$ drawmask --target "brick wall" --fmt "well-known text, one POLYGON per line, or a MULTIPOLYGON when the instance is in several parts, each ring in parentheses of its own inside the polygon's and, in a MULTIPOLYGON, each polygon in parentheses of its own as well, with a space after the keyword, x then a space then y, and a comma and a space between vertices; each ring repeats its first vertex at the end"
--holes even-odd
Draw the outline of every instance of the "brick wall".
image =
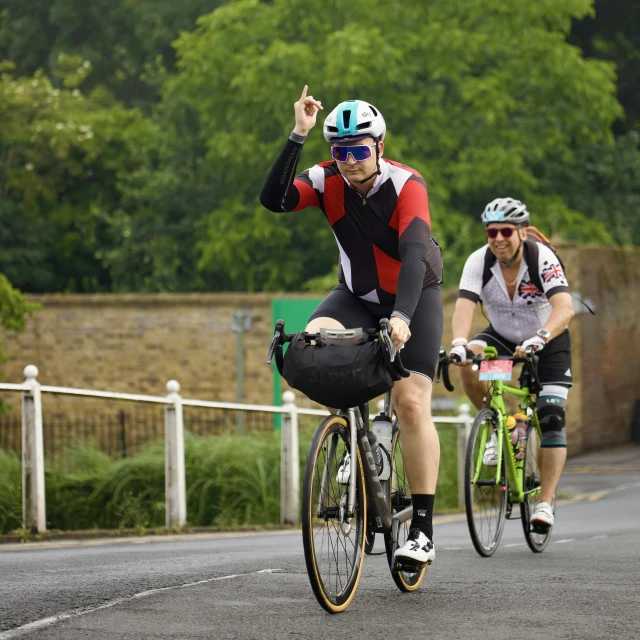
MULTIPOLYGON (((272 374, 264 362, 271 333, 271 294, 61 295, 34 296, 44 307, 30 319, 23 334, 0 334, 10 361, 2 365, 5 382, 22 382, 24 365, 36 364, 40 370, 39 381, 44 384, 164 396, 167 379, 178 379, 183 397, 224 401, 236 401, 235 335, 231 331, 231 315, 238 306, 252 310, 253 332, 243 337, 245 362, 244 390, 246 402, 264 404, 272 403, 272 374)), ((568 422, 569 445, 573 453, 629 440, 631 415, 640 387, 640 338, 637 318, 640 307, 640 250, 617 250, 613 248, 565 246, 561 250, 572 288, 595 303, 598 315, 580 314, 571 324, 575 386, 570 395, 568 422)), ((86 401, 47 395, 45 409, 48 415, 65 416, 83 411, 101 412, 106 405, 96 400, 86 401)), ((451 344, 450 328, 456 289, 444 291, 445 311, 444 345, 451 344)), ((488 324, 478 308, 474 321, 475 331, 488 324)), ((21 411, 18 395, 2 395, 13 403, 13 414, 21 411)), ((451 377, 457 393, 463 390, 455 370, 451 377)), ((434 385, 434 396, 448 395, 442 385, 434 385)))
POLYGON ((628 248, 622 249, 585 248, 580 251, 581 282, 583 294, 595 303, 597 315, 584 314, 580 315, 581 352, 582 360, 579 372, 583 389, 581 445, 587 451, 629 441, 631 434, 631 424, 634 406, 640 395, 640 250, 628 248))

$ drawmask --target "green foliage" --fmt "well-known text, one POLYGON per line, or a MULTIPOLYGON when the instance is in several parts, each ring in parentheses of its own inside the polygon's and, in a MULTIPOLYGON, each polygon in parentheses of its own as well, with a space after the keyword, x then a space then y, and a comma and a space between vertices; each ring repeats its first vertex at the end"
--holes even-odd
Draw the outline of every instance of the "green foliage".
MULTIPOLYGON (((340 1, 311 5, 294 0, 277 0, 272 3, 237 0, 199 19, 196 31, 182 34, 176 43, 179 73, 167 82, 164 99, 182 98, 198 114, 208 147, 207 164, 220 178, 219 204, 206 219, 207 236, 202 240, 202 266, 214 265, 230 275, 235 285, 244 288, 298 288, 312 276, 329 272, 331 233, 314 212, 281 216, 265 214, 257 204, 259 188, 293 123, 292 105, 304 83, 328 108, 347 97, 365 97, 384 111, 388 125, 387 156, 410 164, 424 175, 430 188, 434 234, 446 245, 448 273, 460 270, 456 256, 473 249, 479 229, 460 234, 465 216, 478 216, 485 201, 504 193, 538 202, 541 219, 556 219, 557 199, 541 198, 541 168, 551 156, 570 161, 577 146, 611 142, 610 124, 623 113, 615 98, 615 74, 612 64, 583 58, 579 49, 564 42, 572 21, 590 14, 589 0, 559 0, 523 5, 515 0, 497 5, 494 0, 435 0, 429 3, 353 0, 348 9, 340 1)), ((304 147, 301 169, 327 157, 327 149, 318 126, 304 147)), ((562 213, 566 217, 584 219, 574 211, 562 213)))
POLYGON ((158 79, 165 67, 172 67, 176 55, 170 45, 182 29, 193 29, 197 16, 213 10, 221 4, 221 0, 184 0, 179 3, 167 0, 94 0, 87 2, 80 0, 9 0, 3 4, 6 8, 0 14, 0 60, 9 59, 17 62, 19 74, 29 76, 41 69, 49 76, 54 74, 61 55, 79 56, 90 64, 94 71, 86 85, 88 92, 99 86, 105 87, 119 100, 126 104, 149 108, 157 101, 158 79))
POLYGON ((22 523, 22 510, 21 503, 22 499, 21 476, 21 462, 20 458, 17 454, 0 449, 0 533, 6 533, 14 530, 20 527, 22 523))
MULTIPOLYGON (((114 218, 120 207, 119 177, 127 175, 139 165, 138 151, 153 133, 153 127, 136 110, 128 110, 99 91, 87 96, 78 89, 55 89, 48 78, 40 72, 29 78, 14 78, 6 66, 0 76, 0 187, 4 196, 0 204, 0 268, 13 284, 26 291, 109 290, 111 282, 99 259, 99 253, 106 250, 111 243, 119 244, 119 238, 113 236, 114 218)), ((87 68, 81 58, 67 58, 59 71, 73 85, 80 81, 87 68)))
MULTIPOLYGON (((0 273, 0 325, 5 331, 18 332, 24 331, 27 316, 31 316, 33 312, 39 309, 40 305, 29 301, 25 295, 11 286, 11 284, 4 274, 0 273)), ((0 363, 4 362, 8 359, 1 349, 3 340, 0 340, 0 363)), ((0 398, 0 412, 6 407, 4 401, 0 398)))
MULTIPOLYGON (((137 529, 163 528, 165 523, 164 444, 158 442, 149 445, 135 457, 112 460, 93 446, 77 444, 69 447, 62 455, 47 461, 45 473, 47 528, 56 530, 137 529)), ((259 525, 278 524, 280 517, 280 449, 279 432, 271 433, 253 433, 243 436, 228 434, 212 437, 185 434, 185 460, 188 522, 192 526, 208 526, 231 527, 241 525, 259 525)), ((18 455, 0 450, 0 534, 16 530, 21 524, 21 463, 18 455)), ((456 430, 446 427, 439 431, 442 449, 437 505, 440 510, 457 506, 456 443, 456 430)), ((306 418, 300 424, 300 478, 302 482, 308 449, 317 422, 316 418, 306 418)))
POLYGON ((638 77, 640 77, 640 19, 640 6, 636 0, 594 0, 595 15, 573 24, 570 41, 579 45, 586 56, 612 61, 616 64, 618 97, 625 110, 625 118, 617 122, 614 129, 617 135, 640 128, 640 93, 638 89, 638 77))
MULTIPOLYGON (((616 140, 615 145, 596 143, 579 149, 571 163, 554 163, 549 172, 549 189, 561 195, 564 202, 574 210, 586 214, 591 229, 607 226, 608 237, 600 235, 586 237, 577 236, 578 240, 595 241, 607 241, 611 238, 621 244, 640 244, 640 148, 640 131, 631 131, 616 140)), ((557 226, 565 237, 576 237, 568 233, 568 227, 566 219, 557 219, 557 226)), ((584 223, 584 216, 580 216, 578 223, 584 223)))
MULTIPOLYGON (((296 0, 187 0, 179 4, 165 0, 31 0, 8 0, 0 12, 0 62, 0 93, 0 269, 14 285, 25 291, 79 291, 324 290, 333 282, 338 253, 330 229, 318 211, 277 215, 263 210, 257 197, 268 171, 294 123, 292 106, 305 82, 328 109, 343 99, 356 96, 370 100, 384 112, 389 128, 386 155, 419 169, 429 186, 433 233, 445 249, 445 283, 454 286, 467 255, 485 241, 477 219, 486 201, 505 194, 525 200, 542 231, 580 241, 638 240, 637 227, 625 234, 623 211, 635 205, 639 150, 632 136, 613 144, 612 122, 618 132, 624 115, 615 92, 628 110, 624 128, 632 132, 638 117, 636 82, 639 54, 634 3, 624 0, 594 0, 546 0, 535 3, 489 0, 330 0, 315 5, 296 0)), ((305 145, 300 170, 329 157, 318 125, 305 145)))

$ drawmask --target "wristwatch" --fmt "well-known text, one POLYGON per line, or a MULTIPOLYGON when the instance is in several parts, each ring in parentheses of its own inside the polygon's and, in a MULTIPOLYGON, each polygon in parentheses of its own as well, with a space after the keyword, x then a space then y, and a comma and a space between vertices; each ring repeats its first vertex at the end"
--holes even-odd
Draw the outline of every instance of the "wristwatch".
POLYGON ((536 333, 537 336, 541 337, 544 341, 546 343, 550 342, 549 341, 551 336, 550 332, 545 330, 546 329, 539 329, 536 333))

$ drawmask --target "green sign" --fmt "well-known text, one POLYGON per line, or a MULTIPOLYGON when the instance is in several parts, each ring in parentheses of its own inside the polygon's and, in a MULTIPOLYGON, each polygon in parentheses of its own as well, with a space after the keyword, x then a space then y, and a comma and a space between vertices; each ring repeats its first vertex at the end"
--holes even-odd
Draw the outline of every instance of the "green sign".
MULTIPOLYGON (((284 298, 272 300, 272 327, 274 327, 277 320, 282 318, 285 322, 285 332, 290 333, 304 330, 311 315, 323 298, 284 298)), ((282 405, 282 380, 273 361, 273 404, 277 406, 282 405)), ((280 429, 280 415, 276 415, 275 427, 280 429)))

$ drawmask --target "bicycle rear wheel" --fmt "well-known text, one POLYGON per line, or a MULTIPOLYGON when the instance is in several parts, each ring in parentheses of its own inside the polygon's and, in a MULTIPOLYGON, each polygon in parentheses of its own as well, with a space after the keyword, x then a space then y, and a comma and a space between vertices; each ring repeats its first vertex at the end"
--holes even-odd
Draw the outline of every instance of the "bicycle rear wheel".
MULTIPOLYGON (((541 553, 546 547, 552 531, 552 527, 546 530, 534 529, 530 522, 530 518, 540 493, 540 479, 539 460, 540 438, 537 428, 533 425, 529 425, 527 443, 525 451, 523 479, 524 500, 521 504, 521 518, 526 541, 530 549, 535 553, 541 553)), ((552 507, 555 513, 555 498, 552 507)))
MULTIPOLYGON (((387 500, 393 515, 412 505, 411 493, 404 465, 400 433, 396 423, 392 442, 391 463, 391 474, 387 486, 387 500)), ((384 533, 386 551, 392 577, 395 583, 401 591, 408 592, 415 591, 420 585, 426 572, 426 566, 415 572, 394 570, 394 558, 395 550, 406 542, 408 536, 411 519, 398 525, 395 534, 393 531, 384 533)))
POLYGON ((506 468, 506 460, 504 450, 499 463, 499 474, 497 466, 486 466, 483 461, 485 445, 498 425, 496 410, 484 408, 480 411, 475 418, 467 445, 465 467, 465 503, 467 519, 470 535, 476 551, 483 557, 491 557, 497 548, 502 535, 505 521, 508 492, 508 486, 506 468))
POLYGON ((320 605, 331 614, 345 610, 354 597, 362 570, 365 543, 366 499, 363 470, 358 448, 356 459, 349 462, 350 472, 339 471, 339 467, 350 451, 350 434, 347 420, 340 416, 329 416, 319 424, 311 444, 307 460, 303 487, 302 516, 303 545, 307 570, 313 591, 320 605), (356 473, 356 494, 353 514, 347 513, 349 490, 348 478, 350 473, 356 473))

